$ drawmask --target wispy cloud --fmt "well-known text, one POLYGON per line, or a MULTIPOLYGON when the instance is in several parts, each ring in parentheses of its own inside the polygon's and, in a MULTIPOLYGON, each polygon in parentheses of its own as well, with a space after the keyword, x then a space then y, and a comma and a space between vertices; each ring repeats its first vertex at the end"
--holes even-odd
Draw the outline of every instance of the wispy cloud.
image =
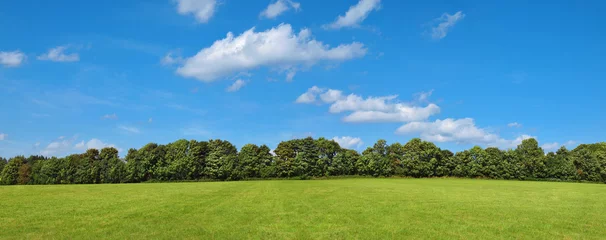
POLYGON ((521 124, 517 122, 513 122, 511 123, 510 123, 506 126, 510 127, 514 127, 517 128, 522 127, 522 124, 521 124))
POLYGON ((228 92, 235 92, 239 90, 248 83, 246 82, 248 81, 244 81, 240 79, 238 79, 231 85, 225 90, 228 92))
POLYGON ((114 114, 107 114, 103 116, 102 115, 102 119, 108 119, 113 120, 118 119, 118 118, 117 114, 113 113, 114 114))
POLYGON ((272 19, 285 12, 292 8, 296 10, 297 12, 300 8, 300 3, 292 1, 293 0, 278 0, 268 5, 267 8, 260 13, 260 17, 268 18, 272 19))
POLYGON ((344 15, 340 16, 332 23, 322 26, 327 29, 337 29, 347 27, 358 27, 361 22, 367 18, 371 11, 380 9, 380 0, 360 0, 357 4, 350 7, 348 11, 344 15))
POLYGON ((455 24, 461 20, 466 16, 462 12, 462 11, 459 11, 452 15, 445 13, 440 17, 432 21, 431 36, 433 39, 438 40, 442 39, 446 37, 450 29, 455 26, 455 24))
POLYGON ((141 132, 140 131, 138 128, 129 126, 121 125, 119 125, 118 128, 127 132, 133 133, 137 134, 141 132))
POLYGON ((64 52, 68 49, 68 46, 59 46, 51 49, 46 53, 37 57, 38 60, 48 61, 59 62, 75 62, 80 60, 79 54, 77 53, 73 53, 69 54, 64 52))

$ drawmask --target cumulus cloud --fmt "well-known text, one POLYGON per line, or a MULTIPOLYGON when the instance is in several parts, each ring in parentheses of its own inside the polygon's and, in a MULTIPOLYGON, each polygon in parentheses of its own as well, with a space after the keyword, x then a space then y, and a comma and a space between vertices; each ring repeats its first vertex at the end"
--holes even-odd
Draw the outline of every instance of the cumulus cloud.
POLYGON ((244 86, 248 83, 247 82, 240 79, 238 79, 225 90, 228 92, 235 92, 239 90, 244 86))
POLYGON ((62 155, 71 150, 71 146, 73 141, 74 141, 78 138, 75 136, 67 140, 64 136, 60 136, 59 138, 55 140, 48 144, 45 148, 40 151, 40 154, 44 156, 57 156, 62 155))
POLYGON ((211 46, 203 49, 194 56, 186 59, 182 65, 177 69, 177 73, 182 76, 195 78, 207 82, 236 73, 262 67, 269 67, 287 69, 293 69, 299 65, 310 66, 321 61, 343 61, 364 56, 367 51, 363 44, 356 42, 349 44, 342 44, 333 48, 312 38, 310 29, 304 29, 295 34, 290 24, 280 24, 280 25, 262 32, 257 32, 252 28, 237 36, 229 32, 225 38, 214 42, 211 46))
POLYGON ((541 144, 541 148, 545 150, 547 152, 552 152, 557 150, 561 147, 564 146, 570 148, 571 148, 577 143, 574 141, 567 141, 567 142, 563 144, 557 143, 559 142, 546 143, 542 145, 541 144))
POLYGON ((451 28, 455 26, 455 24, 464 18, 466 16, 460 10, 453 15, 447 14, 449 13, 444 13, 441 17, 436 19, 433 21, 434 25, 431 30, 431 36, 432 38, 437 40, 442 39, 447 36, 448 32, 451 28))
POLYGON ((500 136, 485 129, 478 128, 472 118, 454 119, 448 118, 443 120, 437 120, 433 122, 410 122, 405 124, 396 130, 396 134, 405 134, 418 133, 422 139, 435 142, 453 142, 461 144, 477 144, 484 145, 507 148, 513 148, 522 142, 522 140, 535 137, 527 135, 521 135, 517 138, 508 140, 500 137, 500 136))
POLYGON ((279 15, 288 10, 292 8, 292 9, 299 10, 300 8, 300 3, 289 0, 278 0, 268 5, 267 8, 260 13, 260 17, 268 18, 272 19, 277 17, 279 15))
POLYGON ((364 98, 355 94, 343 95, 342 91, 331 89, 324 89, 314 86, 297 98, 296 103, 322 103, 331 104, 329 108, 330 113, 352 112, 342 119, 346 122, 400 122, 421 121, 426 119, 435 114, 440 113, 440 108, 436 105, 431 103, 426 106, 416 106, 411 103, 404 103, 396 101, 398 96, 394 95, 377 97, 368 97, 364 98), (318 95, 320 96, 320 101, 315 100, 318 95))
POLYGON ((21 65, 26 59, 26 55, 18 50, 9 52, 1 51, 0 52, 0 64, 4 66, 5 67, 17 67, 21 65))
POLYGON ((341 137, 333 137, 332 141, 333 140, 339 144, 342 148, 349 148, 347 149, 355 148, 359 148, 363 143, 363 141, 359 138, 357 137, 343 136, 341 137))
POLYGON ((182 15, 186 15, 191 14, 195 16, 196 20, 200 23, 207 23, 214 14, 216 10, 217 6, 217 0, 175 0, 177 4, 177 9, 178 13, 182 15))
POLYGON ((367 18, 371 11, 380 9, 380 0, 361 0, 355 5, 350 7, 348 11, 344 15, 340 16, 332 23, 324 25, 324 28, 329 29, 338 29, 346 27, 358 27, 361 22, 367 18))
POLYGON ((58 62, 73 62, 78 61, 80 60, 79 55, 80 54, 76 53, 66 54, 65 51, 69 47, 65 46, 59 46, 51 49, 46 53, 37 57, 38 60, 40 60, 58 62))
POLYGON ((517 128, 522 127, 522 124, 521 124, 517 122, 514 122, 510 123, 506 126, 511 127, 515 127, 517 128))
POLYGON ((118 116, 114 113, 112 114, 107 114, 103 116, 102 115, 102 119, 109 119, 113 120, 118 119, 118 116))
POLYGON ((312 86, 314 87, 309 88, 306 93, 304 93, 297 98, 295 102, 298 103, 313 103, 317 100, 316 99, 317 94, 318 94, 324 91, 324 90, 316 86, 312 86))
POLYGON ((0 141, 5 140, 8 136, 8 134, 2 133, 0 133, 0 141))
POLYGON ((119 125, 118 128, 127 132, 134 133, 140 133, 140 130, 138 128, 134 127, 127 126, 123 125, 119 125))
POLYGON ((79 142, 80 143, 75 144, 74 148, 80 150, 97 149, 99 150, 109 147, 116 148, 119 152, 123 150, 119 148, 112 144, 105 143, 99 139, 93 138, 87 142, 83 141, 79 142))

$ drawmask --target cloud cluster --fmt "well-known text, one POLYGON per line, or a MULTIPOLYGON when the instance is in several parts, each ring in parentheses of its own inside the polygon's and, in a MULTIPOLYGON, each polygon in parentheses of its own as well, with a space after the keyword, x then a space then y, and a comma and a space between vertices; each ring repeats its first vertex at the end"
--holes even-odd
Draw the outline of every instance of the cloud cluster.
MULTIPOLYGON (((105 143, 99 139, 93 138, 88 141, 82 141, 78 143, 74 144, 78 137, 74 136, 70 138, 66 138, 61 136, 55 140, 48 144, 45 148, 40 151, 40 154, 44 156, 61 156, 77 151, 83 151, 94 148, 100 150, 106 147, 114 147, 120 152, 123 150, 112 144, 105 143)), ((36 143, 35 146, 38 147, 41 143, 36 143)))
POLYGON ((48 50, 50 51, 37 57, 38 60, 48 61, 59 62, 73 62, 78 61, 80 60, 79 55, 80 54, 76 53, 66 54, 65 51, 69 47, 65 46, 59 46, 48 50))
POLYGON ((550 151, 555 151, 561 147, 563 146, 571 148, 575 145, 576 145, 576 142, 574 141, 568 141, 566 142, 567 143, 561 144, 557 142, 550 143, 546 143, 540 146, 547 152, 550 151))
MULTIPOLYGON (((520 144, 524 139, 537 137, 522 134, 513 139, 506 139, 487 129, 476 126, 475 121, 471 118, 454 119, 450 118, 427 121, 431 117, 441 112, 440 107, 428 101, 434 90, 426 92, 416 93, 413 101, 406 103, 397 100, 397 95, 363 97, 355 94, 345 95, 342 90, 320 88, 314 85, 294 101, 301 104, 330 104, 329 113, 336 113, 350 112, 343 118, 344 122, 366 123, 375 122, 398 122, 405 123, 394 132, 399 135, 416 134, 424 140, 435 142, 453 142, 459 144, 474 144, 504 148, 513 148, 520 144)), ((338 139, 344 143, 353 138, 338 139)))
POLYGON ((331 140, 333 140, 339 144, 342 148, 346 148, 350 149, 355 148, 359 148, 363 143, 363 141, 359 138, 357 137, 344 136, 340 137, 335 137, 331 140))
POLYGON ((177 9, 178 13, 182 15, 186 15, 191 14, 195 16, 196 20, 200 23, 207 23, 214 14, 216 10, 217 6, 217 0, 175 0, 177 4, 177 9))
POLYGON ((112 144, 105 143, 99 139, 93 138, 87 142, 83 141, 80 142, 75 145, 75 149, 81 150, 96 149, 100 150, 107 147, 111 147, 115 148, 120 152, 123 150, 119 148, 112 144))
POLYGON ((433 21, 435 25, 432 27, 431 32, 431 36, 432 38, 437 40, 442 39, 447 36, 448 32, 451 28, 455 26, 455 24, 464 18, 466 16, 460 10, 453 15, 447 14, 449 13, 444 13, 441 17, 436 19, 433 21))
POLYGON ((21 65, 25 60, 27 58, 25 54, 18 50, 9 52, 1 51, 0 52, 0 64, 6 67, 17 67, 21 65))
POLYGON ((500 136, 485 129, 480 128, 476 126, 474 120, 471 118, 455 119, 449 118, 441 120, 436 120, 433 122, 413 122, 407 123, 400 127, 396 131, 397 134, 405 134, 418 133, 422 139, 435 142, 453 142, 461 144, 478 144, 506 148, 511 148, 516 146, 522 142, 522 140, 535 137, 527 135, 521 135, 515 139, 509 140, 501 138, 500 136))
POLYGON ((275 18, 279 15, 288 10, 292 8, 293 9, 297 11, 300 9, 300 3, 292 1, 293 0, 278 0, 268 5, 267 8, 260 13, 260 17, 268 18, 271 19, 275 18))
POLYGON ((321 103, 330 104, 329 111, 331 113, 352 112, 342 119, 346 122, 399 122, 422 121, 440 112, 440 108, 436 105, 432 103, 425 106, 417 106, 411 103, 405 103, 397 101, 397 95, 384 96, 378 97, 368 97, 364 98, 355 94, 344 95, 341 90, 329 89, 324 89, 314 86, 297 98, 296 103, 321 103))
POLYGON ((338 29, 346 27, 358 27, 361 22, 367 18, 371 11, 380 9, 380 0, 361 0, 355 5, 351 6, 347 12, 342 16, 338 16, 338 18, 332 23, 324 25, 324 28, 329 29, 338 29))
POLYGON ((264 66, 284 69, 293 71, 298 65, 309 66, 321 61, 342 61, 364 56, 367 51, 363 44, 356 42, 349 44, 343 44, 336 47, 331 47, 312 38, 310 29, 303 29, 297 34, 289 24, 283 24, 262 32, 257 32, 252 28, 237 36, 229 32, 225 38, 214 42, 211 46, 201 50, 195 56, 185 59, 183 64, 177 69, 177 73, 182 76, 195 78, 207 82, 213 81, 219 78, 264 66))

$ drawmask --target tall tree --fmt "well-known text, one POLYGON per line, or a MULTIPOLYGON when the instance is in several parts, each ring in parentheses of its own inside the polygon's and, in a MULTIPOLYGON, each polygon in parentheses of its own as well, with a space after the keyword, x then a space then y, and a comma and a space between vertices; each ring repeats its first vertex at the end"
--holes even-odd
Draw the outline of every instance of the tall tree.
POLYGON ((24 165, 26 161, 24 157, 22 156, 16 156, 18 157, 11 158, 3 169, 1 173, 0 174, 0 183, 6 185, 13 185, 18 183, 19 177, 19 171, 22 165, 24 165))

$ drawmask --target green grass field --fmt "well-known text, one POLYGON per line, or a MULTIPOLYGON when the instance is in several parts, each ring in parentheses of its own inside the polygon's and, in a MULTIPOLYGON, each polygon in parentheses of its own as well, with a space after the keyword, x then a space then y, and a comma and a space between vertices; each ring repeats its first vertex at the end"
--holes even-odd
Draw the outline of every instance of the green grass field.
POLYGON ((100 185, 8 186, 0 186, 0 239, 34 239, 65 238, 90 239, 104 238, 119 239, 133 238, 140 239, 150 238, 173 239, 193 238, 208 239, 402 239, 406 238, 459 239, 606 239, 606 185, 594 184, 448 179, 360 179, 315 180, 309 181, 285 180, 224 182, 175 183, 100 185))

